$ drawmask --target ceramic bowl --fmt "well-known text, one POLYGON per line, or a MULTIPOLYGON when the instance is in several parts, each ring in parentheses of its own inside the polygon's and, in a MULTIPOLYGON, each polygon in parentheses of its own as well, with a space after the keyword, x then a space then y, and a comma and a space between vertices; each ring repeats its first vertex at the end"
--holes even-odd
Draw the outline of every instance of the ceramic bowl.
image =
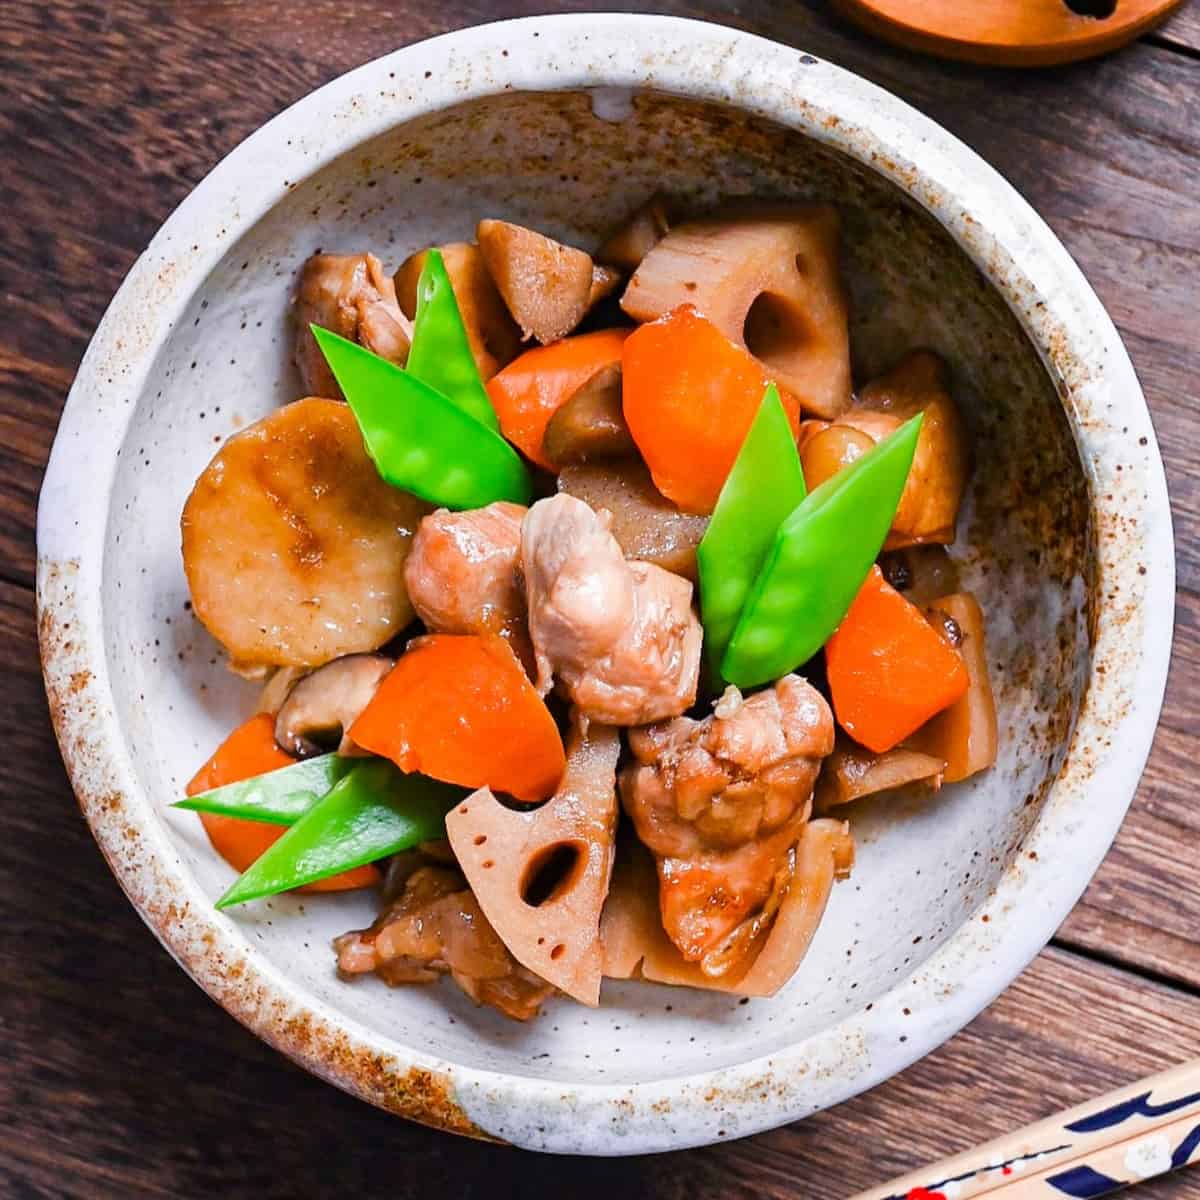
POLYGON ((1143 396, 1112 322, 1056 237, 1001 177, 936 124, 862 79, 807 55, 727 28, 654 16, 546 17, 469 29, 400 50, 328 84, 264 126, 216 168, 168 220, 122 286, 90 346, 67 403, 40 500, 38 587, 42 657, 58 737, 81 807, 115 875, 152 930, 198 984, 249 1028, 314 1073, 392 1112, 452 1130, 551 1151, 611 1154, 663 1150, 737 1137, 811 1114, 884 1079, 943 1042, 1010 982, 1054 932, 1093 874, 1127 809, 1148 751, 1163 691, 1172 624, 1173 550, 1163 472, 1143 396), (587 246, 656 189, 702 205, 723 197, 828 197, 843 208, 856 378, 865 379, 912 346, 931 345, 952 363, 957 394, 975 434, 976 471, 956 553, 986 609, 1003 748, 992 771, 928 799, 865 804, 853 817, 861 854, 852 881, 839 886, 801 971, 776 998, 752 1002, 631 982, 606 984, 598 1011, 556 1001, 524 1027, 477 1009, 450 985, 402 989, 336 981, 329 939, 372 917, 370 897, 282 898, 223 915, 211 903, 232 878, 191 816, 167 811, 191 773, 254 701, 190 613, 179 551, 179 513, 192 481, 224 437, 299 392, 289 360, 288 303, 298 265, 314 250, 373 250, 394 267, 415 247, 468 236, 481 215, 503 215, 587 246))

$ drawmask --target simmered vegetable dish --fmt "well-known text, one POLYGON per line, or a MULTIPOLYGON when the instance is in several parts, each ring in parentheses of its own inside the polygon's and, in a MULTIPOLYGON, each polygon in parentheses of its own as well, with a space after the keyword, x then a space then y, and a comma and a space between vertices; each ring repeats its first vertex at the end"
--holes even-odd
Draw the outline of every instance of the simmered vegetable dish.
POLYGON ((302 265, 294 308, 298 398, 228 439, 196 482, 182 514, 183 557, 195 612, 241 674, 264 683, 256 712, 213 753, 177 806, 197 812, 214 848, 240 875, 217 903, 220 909, 286 891, 377 890, 376 922, 338 937, 332 950, 342 979, 374 973, 390 985, 429 983, 446 974, 474 1000, 524 1021, 554 992, 595 1006, 605 975, 766 997, 795 975, 837 881, 851 872, 853 802, 906 786, 931 790, 989 768, 998 750, 982 608, 959 584, 950 553, 972 456, 945 362, 916 346, 883 376, 853 386, 837 210, 824 204, 729 209, 680 222, 671 203, 654 197, 593 254, 499 219, 479 222, 475 241, 420 249, 391 277, 373 254, 315 255, 302 265))

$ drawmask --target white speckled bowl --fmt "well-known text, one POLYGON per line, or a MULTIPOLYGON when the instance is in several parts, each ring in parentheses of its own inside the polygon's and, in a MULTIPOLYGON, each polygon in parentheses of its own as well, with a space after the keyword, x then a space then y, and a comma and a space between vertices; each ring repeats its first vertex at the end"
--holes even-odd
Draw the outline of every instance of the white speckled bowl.
POLYGON ((752 1133, 827 1107, 889 1076, 945 1040, 1007 985, 1052 934, 1091 877, 1126 811, 1148 751, 1164 685, 1172 621, 1173 554, 1163 473, 1141 390, 1110 320, 1060 243, 1005 181, 941 128, 874 86, 813 58, 729 29, 654 16, 548 17, 466 30, 396 52, 331 83, 270 122, 219 165, 166 223, 115 298, 82 364, 56 440, 40 504, 38 593, 45 674, 60 743, 83 810, 120 884, 171 954, 217 1001, 280 1050, 335 1084, 407 1117, 544 1150, 612 1154, 682 1147, 752 1133), (177 519, 191 482, 223 436, 298 393, 287 355, 287 302, 297 264, 314 249, 375 250, 392 264, 427 242, 467 235, 482 214, 523 219, 586 244, 657 187, 702 202, 722 194, 827 195, 844 207, 858 377, 917 343, 945 353, 976 436, 978 467, 959 552, 991 618, 990 645, 1001 711, 1002 757, 992 772, 925 802, 867 807, 854 818, 862 852, 852 881, 839 887, 802 971, 776 999, 752 1002, 632 983, 606 985, 598 1012, 555 1001, 530 1026, 509 1025, 447 986, 389 991, 374 981, 343 986, 334 977, 328 939, 371 916, 367 895, 279 900, 228 916, 211 909, 231 872, 209 849, 193 817, 166 811, 194 769, 252 701, 186 608, 177 519))

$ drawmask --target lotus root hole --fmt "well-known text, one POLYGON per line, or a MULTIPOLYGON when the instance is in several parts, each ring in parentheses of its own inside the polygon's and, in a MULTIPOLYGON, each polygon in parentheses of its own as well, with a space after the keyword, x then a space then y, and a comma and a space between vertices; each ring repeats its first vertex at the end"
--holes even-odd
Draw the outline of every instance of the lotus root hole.
POLYGON ((531 907, 539 907, 566 894, 576 883, 586 860, 585 848, 577 842, 560 842, 540 849, 529 861, 525 869, 520 886, 520 894, 524 902, 531 907))
POLYGON ((565 944, 559 943, 553 947, 550 954, 550 958, 553 960, 559 959, 565 950, 565 944))
POLYGON ((483 834, 478 834, 474 839, 473 845, 477 846, 481 846, 487 842, 487 835, 483 834))
POLYGON ((782 296, 766 291, 756 297, 747 312, 743 328, 743 339, 748 350, 763 363, 783 371, 790 371, 796 364, 797 357, 805 354, 807 341, 806 323, 802 313, 794 302, 782 296))

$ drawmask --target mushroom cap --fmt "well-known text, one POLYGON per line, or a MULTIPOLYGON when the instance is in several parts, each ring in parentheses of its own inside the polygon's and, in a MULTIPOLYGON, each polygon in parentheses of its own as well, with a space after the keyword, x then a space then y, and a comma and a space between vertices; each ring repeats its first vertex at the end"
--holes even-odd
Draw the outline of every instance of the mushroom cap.
POLYGON ((275 738, 281 749, 301 757, 309 757, 325 749, 324 743, 336 738, 342 743, 339 748, 346 751, 345 733, 374 696, 379 685, 395 664, 391 658, 380 654, 361 653, 341 656, 300 679, 291 689, 276 715, 275 738))

